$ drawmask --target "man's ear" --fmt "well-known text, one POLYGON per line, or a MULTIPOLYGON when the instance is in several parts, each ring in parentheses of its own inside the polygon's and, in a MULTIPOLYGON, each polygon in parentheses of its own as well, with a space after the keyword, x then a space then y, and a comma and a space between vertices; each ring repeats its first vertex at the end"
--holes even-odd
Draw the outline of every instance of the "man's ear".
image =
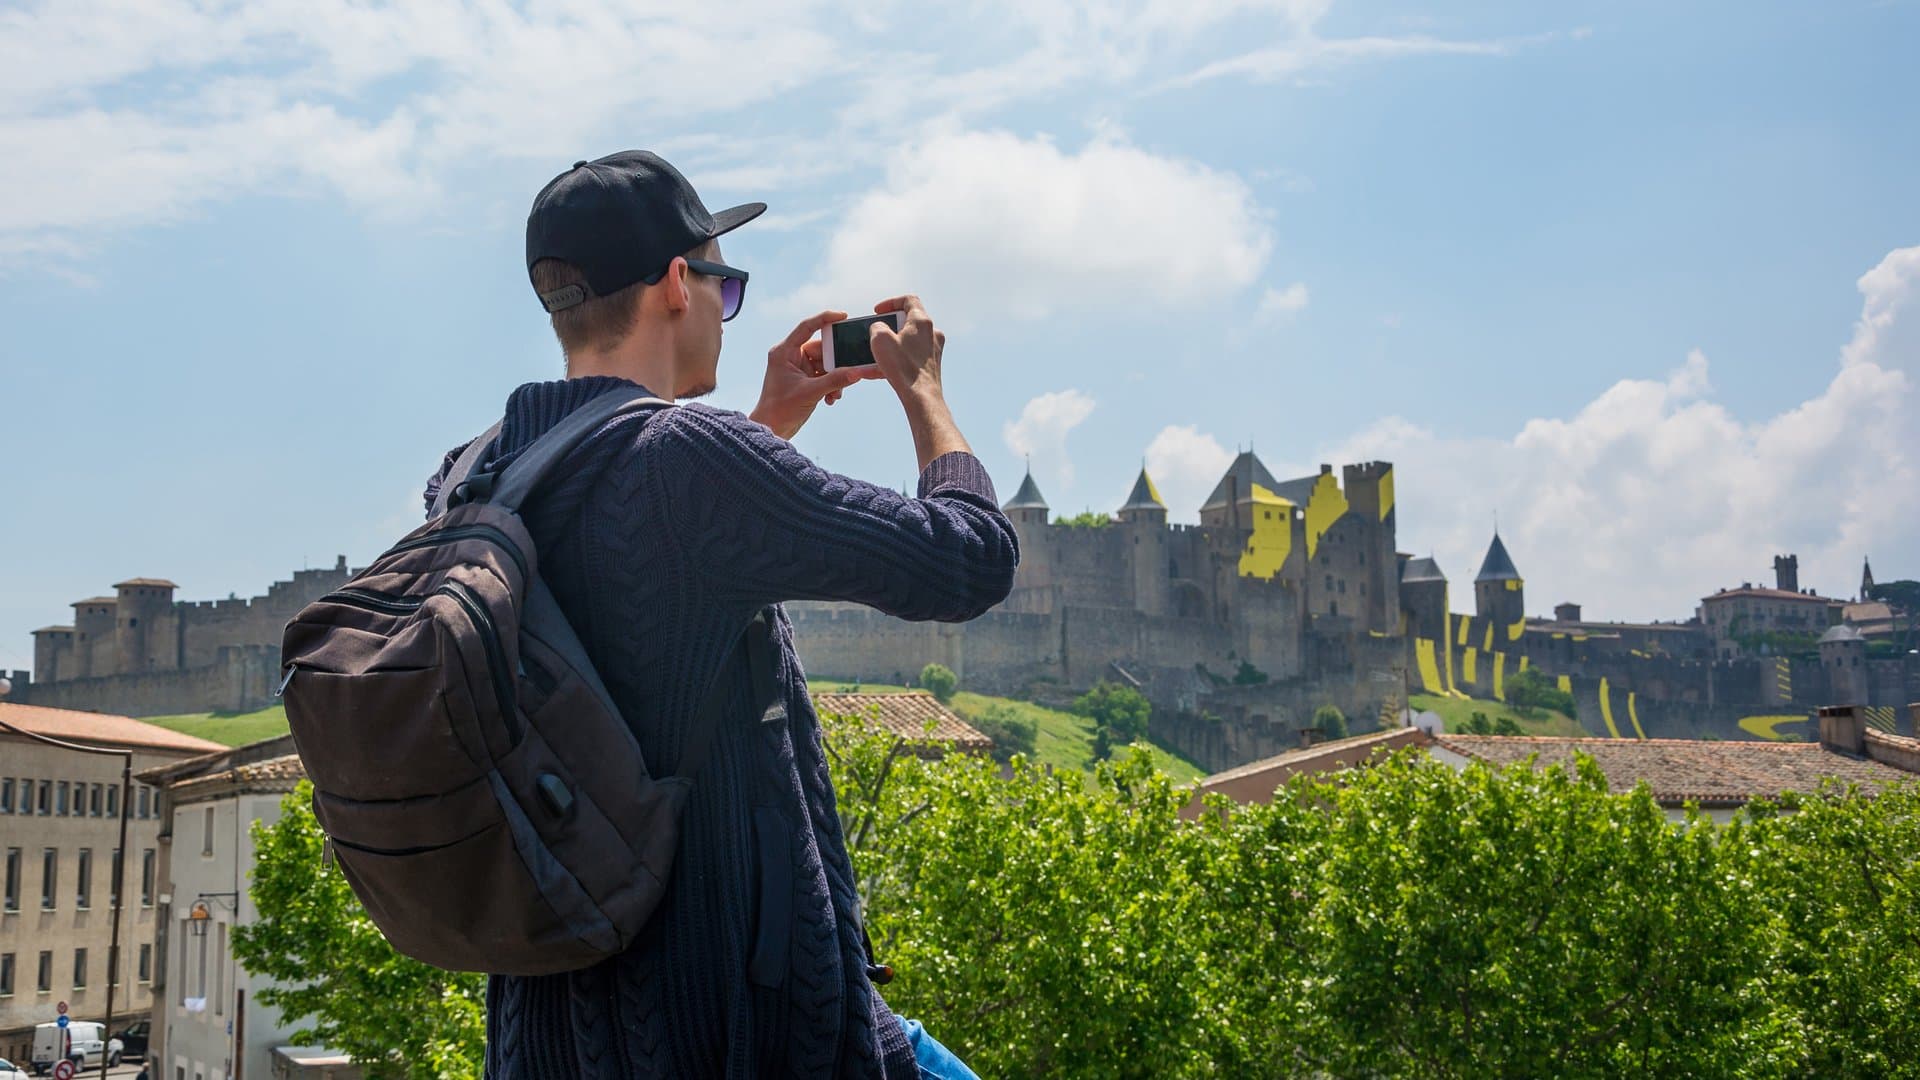
POLYGON ((688 283, 689 267, 685 257, 674 257, 660 283, 665 287, 663 298, 667 311, 671 314, 679 314, 684 312, 690 307, 690 291, 688 283))

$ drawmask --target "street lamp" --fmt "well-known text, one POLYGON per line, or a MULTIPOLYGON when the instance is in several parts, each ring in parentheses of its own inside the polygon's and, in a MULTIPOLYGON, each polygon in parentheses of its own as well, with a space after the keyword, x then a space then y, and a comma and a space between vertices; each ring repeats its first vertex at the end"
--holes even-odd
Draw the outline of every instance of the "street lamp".
MULTIPOLYGON (((132 750, 93 746, 62 740, 32 732, 0 719, 0 729, 40 743, 80 753, 119 756, 123 763, 119 821, 119 843, 113 865, 112 916, 105 1022, 106 1043, 102 1047, 100 1077, 106 1079, 110 1055, 108 1051, 113 1035, 115 989, 120 975, 119 956, 119 940, 124 901, 124 870, 129 813, 132 801, 131 780, 132 750)), ((5 698, 13 688, 9 679, 0 678, 0 699, 5 698)))

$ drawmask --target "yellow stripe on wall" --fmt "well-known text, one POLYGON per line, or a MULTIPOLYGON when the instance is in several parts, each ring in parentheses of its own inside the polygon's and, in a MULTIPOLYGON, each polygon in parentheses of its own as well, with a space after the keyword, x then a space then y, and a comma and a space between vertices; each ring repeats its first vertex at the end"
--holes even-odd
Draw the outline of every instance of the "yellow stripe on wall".
POLYGON ((1647 737, 1637 717, 1636 698, 1636 693, 1630 690, 1627 701, 1629 718, 1638 738, 1643 740, 1647 737))
POLYGON ((1492 685, 1493 696, 1496 700, 1504 701, 1504 680, 1505 652, 1495 652, 1493 656, 1492 685))
POLYGON ((1477 682, 1477 662, 1478 650, 1472 647, 1467 647, 1462 654, 1462 670, 1463 680, 1471 686, 1477 682))
POLYGON ((1608 681, 1605 677, 1600 677, 1598 690, 1601 713, 1606 727, 1611 737, 1618 739, 1623 737, 1614 720, 1611 708, 1608 681))
POLYGON ((1423 689, 1428 693, 1439 694, 1444 692, 1445 687, 1442 681, 1436 658, 1436 644, 1433 640, 1425 638, 1417 638, 1415 642, 1417 665, 1423 689))

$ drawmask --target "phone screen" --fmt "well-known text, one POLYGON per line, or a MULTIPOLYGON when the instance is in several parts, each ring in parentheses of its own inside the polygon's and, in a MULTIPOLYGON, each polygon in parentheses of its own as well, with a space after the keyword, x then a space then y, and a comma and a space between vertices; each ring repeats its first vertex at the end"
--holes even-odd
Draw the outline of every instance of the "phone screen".
POLYGON ((872 365, 874 361, 870 341, 871 328, 874 323, 883 321, 895 329, 899 328, 899 313, 887 313, 854 318, 830 325, 829 332, 833 335, 834 363, 836 368, 872 365))

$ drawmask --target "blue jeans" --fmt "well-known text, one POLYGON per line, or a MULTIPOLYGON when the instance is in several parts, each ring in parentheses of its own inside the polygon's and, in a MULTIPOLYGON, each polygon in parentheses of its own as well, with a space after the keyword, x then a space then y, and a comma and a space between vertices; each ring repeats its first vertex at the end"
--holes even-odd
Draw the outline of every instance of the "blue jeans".
POLYGON ((976 1074, 947 1048, 927 1033, 918 1021, 901 1018, 903 1028, 914 1051, 922 1080, 979 1080, 976 1074))

